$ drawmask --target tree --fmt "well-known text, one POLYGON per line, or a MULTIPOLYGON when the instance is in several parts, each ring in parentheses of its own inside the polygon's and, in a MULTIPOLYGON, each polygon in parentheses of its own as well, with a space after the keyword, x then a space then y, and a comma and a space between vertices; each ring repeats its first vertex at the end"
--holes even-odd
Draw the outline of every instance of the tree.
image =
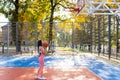
MULTIPOLYGON (((21 50, 21 41, 22 39, 21 32, 23 29, 23 25, 19 26, 13 22, 27 22, 25 21, 29 22, 33 22, 33 26, 34 24, 34 22, 38 22, 47 21, 49 20, 49 44, 52 40, 53 36, 53 22, 57 19, 61 20, 60 19, 60 18, 54 16, 54 12, 59 10, 61 7, 65 7, 65 6, 70 3, 69 2, 68 0, 40 0, 42 1, 38 0, 9 0, 11 1, 6 0, 2 0, 1 2, 0 0, 0 12, 6 15, 6 18, 7 16, 12 23, 13 21, 12 26, 12 34, 13 40, 16 44, 17 47, 16 48, 19 53, 21 50), (17 30, 16 25, 19 29, 20 28, 21 31, 15 31, 17 30)), ((29 27, 34 30, 34 26, 29 27)))
POLYGON ((1 4, 0 8, 0 12, 6 15, 12 23, 11 26, 12 24, 12 38, 14 42, 15 42, 17 46, 16 45, 16 49, 19 53, 21 51, 21 47, 20 46, 21 42, 16 40, 16 35, 15 37, 16 33, 16 23, 14 22, 18 22, 18 15, 19 11, 18 13, 19 7, 19 0, 9 0, 11 1, 6 0, 2 0, 1 2, 0 0, 0 6, 1 4), (10 16, 11 16, 11 17, 10 18, 10 16), (18 43, 17 44, 17 42, 18 42, 18 43))
MULTIPOLYGON (((5 14, 8 19, 9 17, 9 21, 13 23, 11 24, 12 28, 12 33, 11 31, 12 38, 16 45, 16 48, 17 52, 21 52, 21 46, 22 38, 23 36, 21 34, 23 29, 24 29, 23 25, 24 26, 23 24, 17 25, 19 24, 15 22, 19 22, 20 24, 21 20, 23 22, 32 22, 33 24, 34 25, 34 22, 38 22, 42 21, 45 17, 46 16, 45 13, 46 12, 47 14, 46 10, 48 7, 45 1, 34 0, 34 1, 29 0, 25 1, 19 0, 9 0, 11 1, 6 0, 2 0, 1 2, 0 0, 0 13, 1 13, 5 14), (44 5, 44 9, 43 7, 44 5), (26 17, 27 16, 29 17, 26 17)), ((31 26, 33 28, 30 28, 34 30, 34 27, 35 26, 31 26)))
MULTIPOLYGON (((68 1, 70 0, 50 0, 50 9, 51 7, 50 12, 49 27, 50 25, 49 32, 49 44, 52 42, 53 36, 53 31, 52 33, 53 28, 53 24, 55 17, 54 19, 54 14, 55 10, 58 10, 62 7, 64 7, 65 9, 66 6, 72 4, 68 1), (56 9, 56 8, 57 8, 58 9, 56 9)), ((51 45, 49 45, 49 50, 50 50, 51 45)))

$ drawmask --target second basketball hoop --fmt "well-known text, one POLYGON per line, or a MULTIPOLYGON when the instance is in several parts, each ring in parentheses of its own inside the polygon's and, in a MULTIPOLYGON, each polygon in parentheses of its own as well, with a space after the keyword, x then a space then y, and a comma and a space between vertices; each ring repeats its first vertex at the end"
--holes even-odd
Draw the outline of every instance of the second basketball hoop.
POLYGON ((76 12, 77 16, 84 7, 85 5, 85 0, 77 0, 76 3, 76 7, 66 7, 65 10, 71 12, 76 12))

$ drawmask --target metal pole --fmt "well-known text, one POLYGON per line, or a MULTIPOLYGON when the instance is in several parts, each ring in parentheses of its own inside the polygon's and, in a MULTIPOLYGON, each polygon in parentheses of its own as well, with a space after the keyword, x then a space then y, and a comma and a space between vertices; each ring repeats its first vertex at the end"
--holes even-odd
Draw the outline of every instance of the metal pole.
MULTIPOLYGON (((8 33, 7 42, 7 52, 9 55, 9 48, 10 40, 9 42, 10 37, 9 33, 10 35, 10 29, 9 29, 11 25, 9 22, 7 28, 8 32, 7 35, 8 33)), ((11 0, 10 1, 9 7, 10 9, 11 1, 11 0)), ((8 13, 8 18, 9 16, 9 14, 10 10, 8 13)))
POLYGON ((34 33, 35 37, 35 53, 37 50, 37 23, 35 21, 34 25, 35 29, 34 33))
POLYGON ((118 38, 119 32, 119 24, 120 26, 119 21, 119 16, 116 16, 117 25, 116 28, 116 59, 117 57, 117 53, 119 53, 119 36, 118 38))
POLYGON ((101 49, 100 40, 100 22, 101 18, 98 18, 98 56, 100 56, 101 49))
POLYGON ((84 22, 82 25, 81 36, 81 49, 83 50, 84 38, 84 22))
POLYGON ((10 24, 10 22, 7 27, 7 31, 8 29, 7 34, 8 34, 7 41, 7 52, 9 55, 9 45, 10 41, 8 40, 10 39, 9 36, 10 31, 9 33, 10 28, 9 30, 10 24))
POLYGON ((93 33, 92 35, 93 31, 92 32, 93 29, 92 22, 90 22, 90 50, 92 54, 92 44, 93 40, 92 42, 92 37, 93 33))
POLYGON ((74 49, 74 23, 72 21, 72 49, 74 49))
POLYGON ((16 22, 16 52, 18 55, 18 22, 16 22))
POLYGON ((111 56, 111 15, 108 15, 108 57, 110 60, 111 56))
POLYGON ((5 43, 3 42, 1 43, 2 47, 2 54, 4 54, 4 49, 5 43))
POLYGON ((105 19, 103 15, 102 21, 103 25, 102 23, 103 29, 103 34, 102 38, 103 36, 102 40, 104 40, 102 41, 103 47, 102 52, 104 56, 105 50, 105 39, 104 41, 105 34, 105 19))

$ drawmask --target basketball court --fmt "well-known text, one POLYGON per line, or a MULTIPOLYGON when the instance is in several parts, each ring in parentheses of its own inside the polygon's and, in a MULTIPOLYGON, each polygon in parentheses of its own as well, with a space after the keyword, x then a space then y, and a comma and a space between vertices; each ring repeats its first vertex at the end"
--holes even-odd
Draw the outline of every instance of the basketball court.
MULTIPOLYGON (((94 73, 87 68, 86 67, 70 68, 55 68, 45 67, 44 71, 44 75, 47 79, 48 80, 103 80, 99 77, 94 73)), ((0 68, 0 79, 3 80, 37 80, 34 78, 37 72, 37 69, 39 68, 0 68)))
MULTIPOLYGON (((56 57, 52 56, 48 56, 45 58, 45 62, 44 75, 47 80, 103 80, 118 80, 120 79, 119 74, 120 76, 120 68, 119 68, 114 65, 109 64, 102 61, 98 61, 98 60, 94 58, 94 59, 90 57, 90 58, 85 57, 87 56, 77 56, 71 55, 66 57, 66 56, 61 57, 57 56, 56 57)), ((3 80, 36 80, 35 78, 39 65, 39 63, 37 59, 39 57, 29 56, 7 56, 0 56, 0 79, 3 80)), ((69 11, 67 12, 75 12, 77 18, 77 15, 87 15, 93 17, 95 17, 95 15, 110 15, 120 16, 119 12, 120 8, 120 3, 116 2, 116 0, 113 0, 113 2, 109 2, 109 4, 113 4, 117 6, 117 8, 110 8, 108 4, 107 0, 104 0, 99 2, 95 2, 91 0, 76 0, 76 7, 72 7, 68 6, 64 9, 69 11)), ((71 30, 73 30, 71 38, 72 39, 74 38, 74 28, 71 30)), ((111 17, 109 16, 108 21, 109 22, 111 17)), ((73 45, 74 40, 72 40, 72 46, 73 45)), ((8 39, 9 39, 9 31, 8 33, 8 39)), ((8 44, 9 44, 9 40, 8 40, 8 44)), ((61 52, 59 53, 63 53, 65 52, 61 52)), ((74 27, 73 24, 72 27, 74 27)), ((111 36, 109 35, 108 35, 109 37, 111 36)), ((110 42, 110 37, 109 40, 110 42)), ((109 26, 110 28, 110 25, 109 26)))
MULTIPOLYGON (((120 72, 120 68, 115 66, 116 65, 112 65, 100 60, 96 59, 92 56, 92 57, 89 55, 83 55, 85 53, 78 53, 82 55, 80 56, 74 56, 66 55, 67 56, 62 55, 63 53, 63 52, 57 52, 54 54, 58 54, 58 57, 57 55, 53 56, 46 56, 45 59, 44 75, 47 79, 48 80, 119 80, 120 76, 119 78, 120 72)), ((38 59, 37 56, 0 56, 0 79, 3 80, 35 80, 35 78, 39 65, 38 59)), ((64 52, 66 54, 71 52, 64 52)), ((72 51, 71 54, 73 53, 72 51)))

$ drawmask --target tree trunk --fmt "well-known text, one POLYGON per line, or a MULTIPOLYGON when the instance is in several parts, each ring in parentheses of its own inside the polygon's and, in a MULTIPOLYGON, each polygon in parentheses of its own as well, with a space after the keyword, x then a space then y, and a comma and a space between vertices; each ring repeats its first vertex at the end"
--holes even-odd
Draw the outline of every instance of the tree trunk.
POLYGON ((11 27, 12 25, 12 38, 16 46, 16 53, 21 52, 21 41, 20 39, 21 35, 20 37, 18 31, 19 33, 18 29, 19 31, 18 27, 19 29, 18 24, 18 16, 19 12, 18 14, 19 6, 19 0, 15 0, 15 4, 14 2, 15 7, 15 11, 13 12, 13 16, 11 20, 12 24, 11 27))
POLYGON ((51 48, 52 44, 51 46, 52 41, 53 33, 52 35, 53 25, 53 17, 54 13, 55 5, 53 5, 53 0, 49 0, 51 1, 51 12, 49 24, 50 28, 49 29, 49 50, 48 51, 52 50, 51 49, 51 48))

